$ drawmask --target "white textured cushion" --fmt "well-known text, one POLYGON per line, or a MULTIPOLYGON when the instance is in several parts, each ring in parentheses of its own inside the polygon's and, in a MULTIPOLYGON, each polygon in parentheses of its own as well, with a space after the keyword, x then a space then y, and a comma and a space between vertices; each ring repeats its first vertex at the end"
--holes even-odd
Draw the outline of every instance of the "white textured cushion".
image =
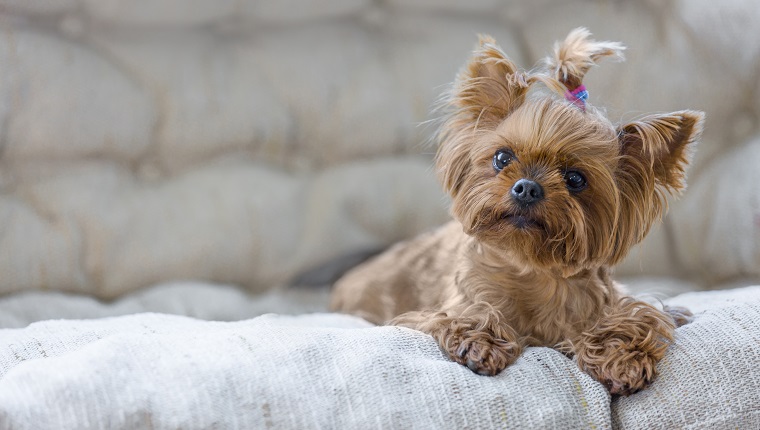
POLYGON ((204 322, 183 317, 154 314, 140 314, 131 316, 89 321, 51 321, 32 325, 26 329, 0 331, 0 422, 11 428, 132 428, 136 427, 200 429, 211 428, 272 428, 305 429, 328 428, 526 428, 587 427, 609 428, 608 393, 561 354, 548 348, 532 348, 498 378, 482 377, 447 359, 428 335, 398 327, 374 327, 355 317, 328 314, 299 317, 265 316, 235 323, 204 322))
POLYGON ((303 288, 277 289, 254 295, 232 286, 185 281, 161 284, 130 294, 111 302, 102 302, 90 296, 50 292, 33 291, 0 297, 0 328, 21 328, 35 322, 53 319, 89 319, 119 316, 141 313, 161 313, 185 316, 206 320, 233 321, 253 318, 268 313, 292 315, 327 311, 330 291, 326 288, 303 288))
POLYGON ((689 293, 667 300, 669 304, 685 306, 697 312, 695 322, 677 329, 676 340, 658 366, 659 376, 651 387, 629 397, 617 399, 612 405, 613 425, 618 428, 633 429, 760 429, 760 337, 760 285, 736 290, 689 293))
POLYGON ((9 428, 116 428, 150 426, 161 428, 474 428, 752 428, 760 427, 760 399, 757 394, 760 359, 760 286, 730 291, 686 294, 668 302, 687 305, 699 313, 693 323, 677 330, 677 339, 660 366, 661 374, 651 387, 637 394, 612 402, 603 386, 581 372, 573 362, 551 348, 528 348, 516 363, 496 377, 481 377, 447 359, 428 335, 399 327, 372 327, 361 319, 333 314, 316 314, 298 317, 265 316, 235 323, 206 322, 179 316, 144 314, 96 320, 46 321, 21 329, 0 330, 0 422, 9 428))

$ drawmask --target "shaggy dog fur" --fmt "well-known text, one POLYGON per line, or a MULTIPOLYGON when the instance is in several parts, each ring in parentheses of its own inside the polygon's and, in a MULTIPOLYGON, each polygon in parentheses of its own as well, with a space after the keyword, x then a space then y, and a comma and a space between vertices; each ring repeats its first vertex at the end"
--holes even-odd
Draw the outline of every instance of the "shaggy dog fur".
POLYGON ((610 267, 620 261, 632 246, 640 242, 666 209, 665 192, 677 194, 683 189, 689 155, 702 129, 703 114, 694 110, 652 115, 616 127, 596 108, 571 98, 568 92, 580 86, 588 69, 604 57, 622 57, 623 47, 617 43, 592 41, 586 29, 578 28, 554 48, 554 54, 535 70, 521 71, 489 37, 482 37, 474 55, 458 76, 446 101, 448 111, 438 133, 437 171, 452 200, 453 221, 438 230, 394 247, 353 270, 336 283, 332 305, 335 310, 355 314, 373 322, 409 327, 432 335, 451 359, 482 375, 495 375, 515 361, 525 346, 551 346, 573 357, 582 369, 608 387, 612 394, 629 394, 646 387, 656 375, 656 365, 673 339, 674 328, 687 322, 690 314, 685 309, 659 309, 627 296, 612 280, 610 267), (552 91, 530 91, 538 82, 552 91), (566 93, 566 100, 555 96, 566 93))

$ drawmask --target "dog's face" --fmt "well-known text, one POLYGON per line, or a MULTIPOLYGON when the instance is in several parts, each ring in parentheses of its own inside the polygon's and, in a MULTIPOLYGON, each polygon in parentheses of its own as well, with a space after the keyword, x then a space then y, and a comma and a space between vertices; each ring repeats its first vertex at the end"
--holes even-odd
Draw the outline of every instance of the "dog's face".
POLYGON ((456 193, 453 204, 454 215, 464 226, 467 233, 498 248, 507 248, 517 251, 531 263, 542 266, 581 266, 592 260, 597 260, 609 246, 619 213, 620 195, 616 178, 619 155, 616 149, 617 133, 608 121, 598 118, 592 119, 571 104, 548 97, 526 101, 493 129, 480 130, 468 146, 469 165, 460 190, 456 193))
POLYGON ((456 109, 441 129, 437 164, 445 186, 453 198, 452 211, 467 233, 493 248, 511 250, 534 267, 557 268, 567 274, 604 264, 613 264, 623 258, 631 246, 643 239, 654 221, 663 214, 663 190, 678 191, 682 189, 689 144, 695 140, 701 129, 702 113, 687 111, 648 117, 640 121, 617 127, 591 106, 586 110, 549 94, 526 95, 530 85, 539 81, 550 85, 562 85, 546 75, 529 75, 519 71, 490 40, 484 40, 473 59, 459 77, 450 102, 456 109))

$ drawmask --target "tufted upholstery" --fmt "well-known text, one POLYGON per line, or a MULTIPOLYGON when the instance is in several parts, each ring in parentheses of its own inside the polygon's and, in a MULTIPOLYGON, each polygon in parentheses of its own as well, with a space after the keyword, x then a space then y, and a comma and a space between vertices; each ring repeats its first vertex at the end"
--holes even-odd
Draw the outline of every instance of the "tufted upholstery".
POLYGON ((622 275, 654 275, 685 278, 705 287, 742 277, 760 277, 760 38, 760 10, 752 0, 637 2, 574 0, 569 1, 295 0, 191 0, 0 0, 0 274, 0 294, 37 289, 61 290, 111 298, 166 280, 181 278, 234 283, 258 292, 282 283, 300 271, 350 251, 391 243, 446 221, 446 202, 430 168, 433 149, 423 144, 432 130, 417 125, 429 118, 429 108, 446 83, 451 81, 480 33, 490 33, 517 62, 529 68, 547 52, 552 42, 580 24, 589 27, 597 38, 621 41, 628 46, 626 63, 606 64, 591 72, 586 82, 593 104, 606 106, 611 117, 630 119, 647 112, 693 108, 707 111, 706 131, 691 171, 690 188, 664 221, 618 270, 622 275))

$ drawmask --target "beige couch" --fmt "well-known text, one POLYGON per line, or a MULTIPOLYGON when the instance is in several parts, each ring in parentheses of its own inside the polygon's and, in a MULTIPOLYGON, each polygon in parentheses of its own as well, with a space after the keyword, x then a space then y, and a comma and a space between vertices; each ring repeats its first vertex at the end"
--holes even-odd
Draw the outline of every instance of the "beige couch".
POLYGON ((235 284, 257 293, 282 284, 298 273, 349 252, 392 243, 446 221, 446 203, 430 167, 432 149, 424 144, 432 129, 417 125, 429 118, 429 107, 469 54, 478 33, 490 33, 517 62, 529 68, 549 50, 551 42, 582 24, 599 38, 622 41, 628 46, 626 63, 602 65, 587 77, 592 103, 607 107, 611 118, 631 118, 647 112, 692 108, 707 111, 706 131, 690 173, 690 187, 663 222, 617 271, 622 277, 655 276, 677 281, 678 289, 708 288, 760 275, 760 38, 760 10, 751 0, 640 2, 594 1, 395 1, 345 0, 141 2, 111 0, 3 1, 0 18, 0 127, 3 145, 0 160, 0 294, 39 290, 73 292, 110 300, 167 280, 190 279, 235 284))
MULTIPOLYGON (((617 270, 638 291, 661 297, 686 291, 751 285, 760 279, 760 37, 760 9, 753 0, 610 1, 428 0, 151 0, 0 0, 0 327, 22 327, 34 321, 57 318, 89 318, 152 311, 219 320, 242 320, 265 312, 292 313, 324 310, 327 289, 283 289, 293 277, 353 252, 385 246, 447 221, 447 203, 431 169, 429 108, 469 54, 478 33, 492 34, 511 57, 528 69, 573 27, 586 26, 599 38, 627 44, 627 63, 606 63, 590 73, 586 82, 594 105, 606 107, 612 119, 629 119, 645 113, 690 108, 707 112, 706 130, 690 171, 688 192, 671 204, 670 214, 617 270)), ((0 343, 8 357, 17 357, 14 345, 0 343)), ((5 385, 0 393, 14 398, 14 392, 5 385)))

